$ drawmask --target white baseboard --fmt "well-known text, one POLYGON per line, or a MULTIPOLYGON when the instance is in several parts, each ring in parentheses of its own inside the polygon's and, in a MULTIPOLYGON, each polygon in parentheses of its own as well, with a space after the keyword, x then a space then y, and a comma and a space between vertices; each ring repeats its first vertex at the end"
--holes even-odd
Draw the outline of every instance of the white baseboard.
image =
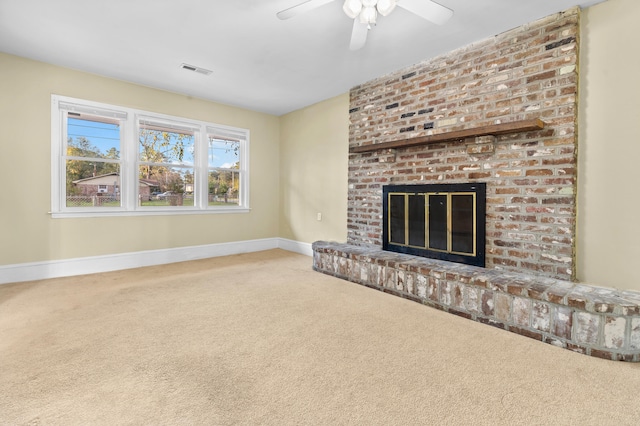
POLYGON ((278 248, 292 252, 302 254, 308 256, 313 256, 312 243, 306 243, 280 238, 279 237, 278 248))
POLYGON ((0 266, 0 284, 12 283, 112 271, 208 258, 268 250, 278 248, 310 256, 312 255, 311 244, 278 238, 262 239, 167 249, 78 258, 0 266))

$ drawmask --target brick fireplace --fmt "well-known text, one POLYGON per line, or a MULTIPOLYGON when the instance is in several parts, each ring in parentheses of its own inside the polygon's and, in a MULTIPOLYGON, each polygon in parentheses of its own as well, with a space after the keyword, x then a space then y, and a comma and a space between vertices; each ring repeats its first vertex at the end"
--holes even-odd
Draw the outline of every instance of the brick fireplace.
POLYGON ((386 184, 449 183, 485 182, 487 186, 487 267, 521 272, 525 270, 552 277, 572 279, 575 273, 574 267, 576 160, 576 107, 578 74, 578 9, 571 9, 437 58, 380 78, 352 89, 350 111, 350 148, 355 147, 528 119, 539 119, 545 122, 544 130, 501 135, 490 141, 463 140, 399 149, 391 149, 349 155, 348 242, 356 245, 377 246, 381 245, 382 186, 386 184))
POLYGON ((640 295, 630 292, 620 292, 575 284, 576 172, 579 8, 573 8, 352 88, 350 99, 348 229, 347 244, 314 243, 314 269, 572 350, 609 359, 640 361, 640 295), (484 268, 383 252, 383 187, 387 185, 462 184, 481 183, 486 185, 486 239, 484 268), (512 123, 527 124, 510 130, 486 131, 512 123))

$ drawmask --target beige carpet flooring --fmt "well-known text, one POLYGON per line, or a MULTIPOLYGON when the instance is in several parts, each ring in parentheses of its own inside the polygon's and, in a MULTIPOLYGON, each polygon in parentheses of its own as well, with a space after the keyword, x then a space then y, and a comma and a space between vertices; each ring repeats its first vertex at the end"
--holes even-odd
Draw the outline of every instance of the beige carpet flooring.
POLYGON ((0 425, 559 425, 640 425, 640 365, 600 360, 563 350, 312 271, 311 258, 279 250, 124 271, 0 286, 0 425))

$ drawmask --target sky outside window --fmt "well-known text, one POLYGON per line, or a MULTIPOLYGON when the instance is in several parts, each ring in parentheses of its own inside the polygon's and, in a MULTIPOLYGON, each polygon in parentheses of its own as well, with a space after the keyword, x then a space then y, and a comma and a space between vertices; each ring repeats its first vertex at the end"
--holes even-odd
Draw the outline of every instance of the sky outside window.
POLYGON ((88 140, 92 146, 96 148, 99 154, 105 155, 110 152, 116 152, 119 154, 116 158, 120 158, 120 124, 103 122, 94 120, 68 117, 68 137, 76 142, 81 138, 88 140))
POLYGON ((209 140, 208 158, 209 167, 222 168, 235 168, 239 161, 239 150, 240 142, 211 138, 209 140))

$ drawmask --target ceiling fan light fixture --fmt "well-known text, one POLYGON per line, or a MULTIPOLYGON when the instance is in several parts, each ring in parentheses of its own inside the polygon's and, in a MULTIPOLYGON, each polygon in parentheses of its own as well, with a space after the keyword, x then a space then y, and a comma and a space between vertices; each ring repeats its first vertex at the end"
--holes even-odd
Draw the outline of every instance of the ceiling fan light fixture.
MULTIPOLYGON (((344 0, 343 10, 347 16, 353 20, 353 26, 351 40, 349 47, 352 50, 358 50, 365 45, 368 31, 376 24, 378 13, 382 16, 387 16, 398 6, 418 16, 441 26, 453 16, 453 10, 440 4, 433 0, 404 0, 399 4, 399 0, 344 0)), ((279 19, 286 19, 335 1, 336 0, 299 0, 298 4, 281 11, 276 14, 279 19)))
POLYGON ((363 24, 376 24, 377 12, 376 8, 374 7, 368 6, 364 6, 360 14, 360 22, 363 24))
POLYGON ((362 4, 361 0, 346 0, 343 6, 343 9, 346 15, 350 17, 351 19, 355 19, 360 13, 362 9, 362 4))
POLYGON ((397 0, 378 0, 377 3, 377 10, 382 16, 386 16, 390 14, 394 9, 397 3, 397 0))

